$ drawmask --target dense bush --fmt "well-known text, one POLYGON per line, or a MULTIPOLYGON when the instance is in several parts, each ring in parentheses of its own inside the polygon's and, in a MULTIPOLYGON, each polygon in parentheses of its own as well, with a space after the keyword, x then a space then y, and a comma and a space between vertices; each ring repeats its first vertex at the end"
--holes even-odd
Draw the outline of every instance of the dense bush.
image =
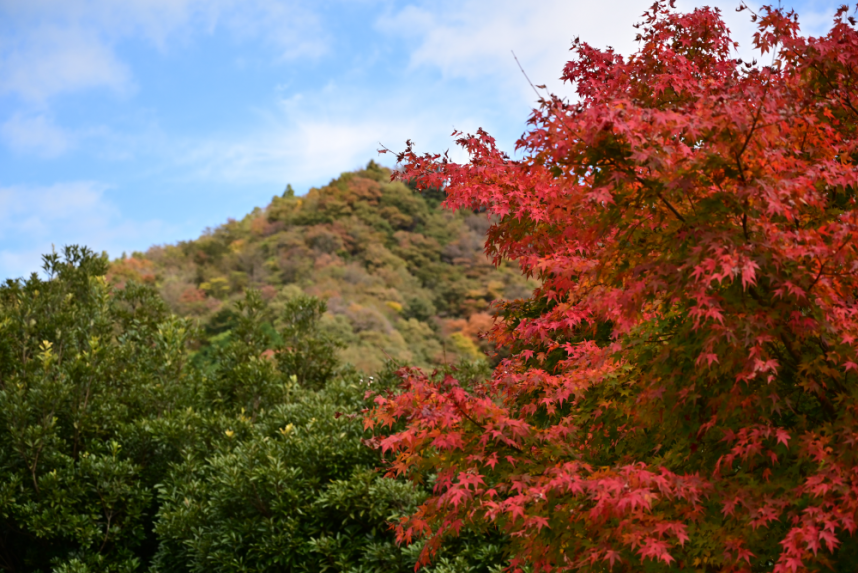
POLYGON ((46 281, 34 274, 27 281, 8 281, 0 289, 0 532, 0 564, 8 571, 47 570, 49 564, 106 571, 130 571, 138 567, 153 501, 153 481, 160 471, 146 459, 156 453, 136 426, 169 414, 172 407, 185 401, 193 383, 184 365, 189 324, 167 314, 165 306, 151 289, 134 285, 114 294, 103 279, 108 263, 84 249, 69 248, 63 260, 55 254, 45 257, 46 281))
MULTIPOLYGON (((429 492, 421 486, 382 477, 378 450, 369 447, 360 416, 368 387, 391 387, 397 380, 391 368, 371 378, 335 361, 338 340, 320 327, 325 303, 292 290, 291 295, 268 303, 253 289, 210 323, 212 343, 195 353, 200 333, 190 321, 171 314, 154 285, 128 280, 118 287, 105 280, 109 262, 84 248, 73 247, 45 257, 44 274, 0 285, 0 570, 69 573, 153 571, 168 572, 219 571, 412 571, 420 548, 396 545, 388 522, 413 511, 429 492)), ((501 546, 484 538, 470 538, 453 548, 436 564, 435 571, 487 571, 502 560, 501 546)))

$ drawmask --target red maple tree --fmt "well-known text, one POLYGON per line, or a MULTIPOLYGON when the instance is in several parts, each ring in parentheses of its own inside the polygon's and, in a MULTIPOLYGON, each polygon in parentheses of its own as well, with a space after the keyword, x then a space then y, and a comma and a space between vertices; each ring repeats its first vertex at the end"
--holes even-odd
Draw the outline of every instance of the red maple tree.
POLYGON ((394 473, 436 472, 434 494, 396 529, 401 542, 425 537, 424 564, 444 539, 466 527, 495 527, 508 534, 513 570, 656 570, 797 572, 829 567, 844 571, 858 569, 858 543, 853 537, 858 516, 858 215, 856 204, 858 144, 858 33, 846 7, 838 11, 829 34, 817 39, 800 35, 797 15, 768 7, 752 17, 759 25, 753 44, 772 65, 741 62, 716 8, 680 13, 661 1, 644 14, 638 51, 627 58, 576 40, 562 77, 578 90, 573 102, 546 95, 529 120, 530 128, 517 145, 525 158, 510 160, 487 133, 455 134, 471 160, 458 165, 439 155, 417 155, 410 146, 399 157, 402 178, 447 191, 449 209, 481 209, 496 217, 485 246, 496 261, 513 260, 542 283, 530 299, 504 303, 491 338, 512 353, 485 383, 466 387, 452 376, 439 378, 404 370, 402 391, 378 396, 366 426, 401 428, 381 441, 394 473))

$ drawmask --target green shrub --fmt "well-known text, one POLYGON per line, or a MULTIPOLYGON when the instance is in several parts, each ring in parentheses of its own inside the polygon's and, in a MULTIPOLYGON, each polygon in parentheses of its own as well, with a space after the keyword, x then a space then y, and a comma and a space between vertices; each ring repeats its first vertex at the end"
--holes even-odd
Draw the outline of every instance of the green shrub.
MULTIPOLYGON (((207 326, 212 345, 194 355, 201 333, 188 321, 171 314, 153 286, 129 281, 118 289, 105 280, 107 261, 84 248, 72 247, 45 257, 44 274, 0 285, 0 570, 48 573, 240 571, 245 572, 290 571, 412 572, 418 548, 397 546, 388 522, 413 511, 429 487, 386 478, 379 472, 380 452, 370 443, 361 423, 367 389, 390 388, 398 381, 392 365, 375 378, 337 364, 335 330, 320 326, 326 304, 295 291, 269 308, 257 291, 247 290, 244 298, 221 310, 207 326)), ((502 544, 478 537, 466 539, 440 557, 436 571, 485 571, 502 562, 502 544)), ((412 319, 416 333, 429 327, 412 319)))

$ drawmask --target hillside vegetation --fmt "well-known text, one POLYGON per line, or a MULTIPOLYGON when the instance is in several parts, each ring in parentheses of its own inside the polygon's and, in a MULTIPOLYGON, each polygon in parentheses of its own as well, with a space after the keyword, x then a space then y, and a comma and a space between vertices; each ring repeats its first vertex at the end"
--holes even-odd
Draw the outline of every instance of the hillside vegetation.
MULTIPOLYGON (((290 187, 265 208, 258 208, 240 220, 231 220, 194 240, 153 248, 113 262, 110 279, 120 284, 129 279, 155 284, 173 313, 196 318, 204 328, 199 347, 204 355, 223 342, 237 319, 232 302, 241 299, 246 288, 258 289, 275 317, 289 300, 304 292, 327 302, 327 311, 322 315, 319 329, 338 343, 338 359, 368 374, 379 370, 388 359, 419 366, 429 366, 482 357, 490 349, 478 336, 492 325, 490 304, 498 298, 513 299, 529 296, 533 286, 513 267, 494 267, 484 253, 485 234, 490 223, 486 215, 466 211, 452 212, 440 208, 443 192, 419 194, 400 182, 390 182, 390 171, 370 161, 366 169, 341 175, 324 187, 311 189, 305 196, 296 197, 290 187)), ((283 325, 275 318, 270 325, 273 334, 283 325)))

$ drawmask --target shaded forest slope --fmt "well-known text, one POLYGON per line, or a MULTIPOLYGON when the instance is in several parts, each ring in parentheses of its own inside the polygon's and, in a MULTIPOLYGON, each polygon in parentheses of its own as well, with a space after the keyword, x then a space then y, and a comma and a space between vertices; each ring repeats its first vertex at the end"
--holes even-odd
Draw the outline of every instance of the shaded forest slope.
MULTIPOLYGON (((236 320, 233 302, 242 298, 246 288, 258 288, 276 318, 278 307, 301 292, 326 300, 328 309, 321 322, 322 330, 343 344, 338 358, 369 374, 380 369, 388 357, 411 365, 428 366, 484 356, 489 349, 478 336, 492 325, 490 304, 497 299, 513 299, 528 296, 534 285, 512 267, 495 268, 483 253, 485 235, 490 223, 485 215, 466 212, 452 213, 441 208, 442 193, 418 194, 403 183, 390 181, 390 171, 372 162, 363 170, 345 173, 322 188, 312 188, 305 196, 295 197, 290 187, 265 208, 257 208, 240 220, 231 220, 194 240, 156 247, 113 262, 110 275, 115 282, 131 279, 154 282, 173 311, 180 315, 197 317, 202 327, 201 351, 224 343, 236 320)), ((280 327, 273 318, 272 333, 280 327)))

